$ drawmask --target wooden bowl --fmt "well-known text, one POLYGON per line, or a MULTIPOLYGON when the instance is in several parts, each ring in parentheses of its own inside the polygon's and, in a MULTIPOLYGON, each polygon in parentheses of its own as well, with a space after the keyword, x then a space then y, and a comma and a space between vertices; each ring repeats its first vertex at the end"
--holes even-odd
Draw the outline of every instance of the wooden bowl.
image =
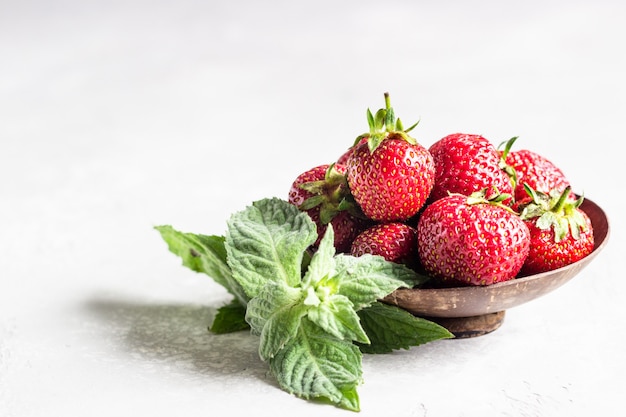
POLYGON ((585 199, 580 208, 590 217, 593 226, 595 246, 593 252, 586 257, 572 264, 555 270, 511 280, 487 286, 474 286, 443 288, 399 289, 387 296, 382 301, 402 308, 417 316, 434 321, 447 328, 458 338, 464 338, 482 335, 497 329, 502 323, 506 310, 528 302, 555 290, 570 280, 592 261, 605 246, 610 233, 608 220, 603 210, 591 200, 585 199))

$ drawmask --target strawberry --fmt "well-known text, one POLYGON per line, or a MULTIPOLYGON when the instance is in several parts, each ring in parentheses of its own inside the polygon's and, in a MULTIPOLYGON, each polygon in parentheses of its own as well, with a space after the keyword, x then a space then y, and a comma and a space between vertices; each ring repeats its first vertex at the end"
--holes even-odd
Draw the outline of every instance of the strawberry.
MULTIPOLYGON (((499 148, 505 146, 500 153, 506 165, 514 170, 510 173, 515 183, 514 196, 515 200, 525 199, 528 195, 523 183, 525 183, 533 189, 540 192, 548 193, 555 189, 560 192, 570 185, 570 183, 560 168, 547 158, 535 152, 524 149, 511 152, 511 148, 517 137, 513 137, 511 140, 502 143, 499 148)), ((572 193, 571 198, 576 199, 576 195, 572 193)))
POLYGON ((426 207, 418 221, 417 233, 419 257, 424 268, 430 275, 444 281, 450 281, 474 285, 488 285, 512 279, 517 275, 528 255, 530 244, 530 233, 528 227, 512 209, 501 202, 510 197, 502 194, 487 200, 485 189, 468 196, 457 194, 451 194, 436 201, 426 207))
POLYGON ((425 203, 433 186, 435 169, 432 157, 426 148, 419 144, 408 133, 417 123, 405 130, 402 126, 400 119, 396 119, 394 112, 390 105, 389 94, 385 93, 386 107, 377 111, 375 116, 367 109, 369 132, 357 137, 353 150, 348 159, 347 166, 347 180, 353 197, 367 217, 378 222, 404 221, 416 214, 425 203))
MULTIPOLYGON (((347 165, 348 160, 356 146, 351 146, 342 154, 341 154, 336 163, 339 164, 343 165, 347 165)), ((358 144, 365 143, 367 143, 368 138, 367 137, 363 137, 359 142, 358 144)))
POLYGON ((339 155, 341 156, 337 159, 336 163, 343 165, 347 165, 348 160, 351 155, 353 151, 354 147, 350 146, 352 147, 348 148, 343 154, 339 155))
POLYGON ((329 223, 333 225, 335 241, 335 247, 338 252, 345 253, 349 252, 352 241, 358 234, 370 224, 359 214, 351 200, 345 177, 346 166, 338 164, 324 164, 312 168, 298 175, 291 185, 288 197, 288 201, 308 213, 317 226, 318 238, 313 247, 317 247, 329 223))
POLYGON ((522 275, 529 275, 548 271, 563 267, 582 259, 594 250, 594 238, 592 224, 586 213, 579 208, 583 200, 582 196, 576 200, 570 198, 571 187, 567 186, 561 193, 556 189, 550 194, 539 192, 526 185, 526 190, 530 198, 520 201, 519 207, 521 219, 525 222, 530 231, 531 240, 530 251, 520 273, 522 275))
POLYGON ((501 193, 513 195, 513 188, 511 180, 501 164, 501 157, 496 147, 481 135, 456 133, 448 135, 431 145, 429 150, 433 157, 435 165, 435 183, 430 198, 429 203, 444 197, 451 193, 458 193, 468 196, 473 193, 491 187, 496 187, 501 193))
POLYGON ((364 254, 380 255, 388 261, 405 264, 409 266, 415 263, 418 258, 417 247, 417 233, 416 229, 404 223, 398 222, 386 223, 376 224, 366 229, 357 236, 352 243, 350 253, 354 256, 360 256, 364 254))

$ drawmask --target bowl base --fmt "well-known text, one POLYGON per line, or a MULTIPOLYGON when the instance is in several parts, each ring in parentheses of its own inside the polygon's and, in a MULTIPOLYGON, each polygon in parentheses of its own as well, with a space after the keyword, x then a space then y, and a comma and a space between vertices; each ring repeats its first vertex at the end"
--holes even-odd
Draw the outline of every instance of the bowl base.
POLYGON ((436 317, 421 317, 443 326, 454 335, 456 339, 478 337, 493 332, 501 326, 505 315, 505 311, 504 311, 469 317, 456 317, 452 318, 436 317))

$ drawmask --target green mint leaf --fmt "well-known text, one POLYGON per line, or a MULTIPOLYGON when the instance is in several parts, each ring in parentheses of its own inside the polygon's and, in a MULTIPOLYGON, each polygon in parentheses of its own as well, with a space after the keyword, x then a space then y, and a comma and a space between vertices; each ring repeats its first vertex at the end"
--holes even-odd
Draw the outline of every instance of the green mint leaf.
POLYGON ((269 198, 255 202, 244 210, 233 214, 227 222, 226 244, 227 260, 234 276, 250 298, 255 297, 268 281, 280 281, 292 286, 299 285, 301 278, 301 267, 306 249, 316 241, 317 235, 316 225, 307 214, 288 202, 277 198, 269 198))
POLYGON ((328 224, 326 231, 320 242, 317 250, 313 255, 304 276, 302 280, 302 284, 305 288, 310 285, 314 286, 334 272, 334 267, 335 263, 333 258, 335 254, 334 239, 334 230, 332 224, 328 224))
POLYGON ((357 344, 363 353, 388 353, 400 349, 408 349, 412 346, 416 346, 436 340, 455 337, 447 329, 431 321, 414 316, 405 310, 383 303, 377 302, 358 312, 362 325, 370 339, 371 344, 357 344))
POLYGON ((246 307, 234 299, 232 302, 219 308, 209 329, 212 333, 221 334, 230 333, 250 329, 249 325, 245 320, 246 307))
POLYGON ((309 309, 307 317, 320 328, 336 338, 351 341, 356 341, 362 343, 370 343, 366 333, 361 326, 358 315, 354 309, 351 301, 344 296, 340 295, 334 295, 329 297, 318 305, 309 309))
POLYGON ((361 363, 362 355, 358 348, 350 342, 334 338, 306 319, 303 319, 296 338, 291 339, 269 362, 270 369, 282 389, 301 398, 310 399, 326 400, 342 408, 354 411, 360 411, 360 404, 356 386, 362 382, 362 374, 361 363))
POLYGON ((302 318, 306 313, 306 307, 303 302, 304 293, 298 288, 292 288, 281 282, 274 282, 270 281, 258 292, 257 296, 251 299, 247 305, 246 320, 250 325, 253 334, 260 334, 259 354, 262 360, 266 361, 276 355, 297 333, 302 318))
POLYGON ((403 265, 387 261, 383 257, 367 254, 357 257, 340 254, 335 257, 336 276, 340 284, 337 292, 347 297, 353 304, 357 311, 384 297, 400 287, 412 287, 422 282, 427 278, 419 275, 414 271, 403 265))
POLYGON ((221 236, 209 236, 205 235, 181 232, 168 225, 154 226, 161 236, 167 244, 170 251, 182 258, 183 265, 196 272, 204 273, 212 278, 219 284, 236 297, 241 304, 245 305, 248 299, 242 287, 234 279, 227 261, 227 254, 225 246, 225 239, 221 236))
POLYGON ((210 272, 216 281, 226 281, 226 276, 230 274, 230 269, 227 264, 226 259, 226 251, 224 247, 224 238, 220 236, 206 236, 190 233, 184 233, 179 231, 168 225, 163 225, 154 227, 161 235, 167 244, 170 251, 175 254, 181 257, 183 261, 183 265, 196 272, 210 272))

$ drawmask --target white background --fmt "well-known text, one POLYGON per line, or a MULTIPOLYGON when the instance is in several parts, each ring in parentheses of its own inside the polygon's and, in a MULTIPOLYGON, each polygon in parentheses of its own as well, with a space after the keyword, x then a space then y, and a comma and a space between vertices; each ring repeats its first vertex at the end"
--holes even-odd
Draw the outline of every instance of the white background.
POLYGON ((86 1, 0 1, 0 416, 183 416, 250 415, 347 416, 351 412, 294 398, 278 388, 257 354, 257 339, 245 332, 216 337, 205 330, 215 310, 231 298, 208 277, 190 272, 168 251, 153 225, 170 224, 183 231, 222 235, 229 215, 261 197, 286 197, 291 182, 301 171, 336 159, 366 127, 365 110, 383 107, 385 90, 406 126, 421 120, 413 135, 426 147, 451 132, 481 133, 495 144, 517 135, 517 146, 544 154, 563 169, 576 189, 604 208, 611 222, 611 238, 605 250, 575 278, 555 292, 508 311, 502 328, 475 339, 441 341, 388 355, 364 356, 364 384, 359 387, 363 416, 600 416, 622 407, 626 361, 623 354, 624 307, 622 187, 626 60, 624 50, 626 7, 621 1, 356 1, 86 1))

